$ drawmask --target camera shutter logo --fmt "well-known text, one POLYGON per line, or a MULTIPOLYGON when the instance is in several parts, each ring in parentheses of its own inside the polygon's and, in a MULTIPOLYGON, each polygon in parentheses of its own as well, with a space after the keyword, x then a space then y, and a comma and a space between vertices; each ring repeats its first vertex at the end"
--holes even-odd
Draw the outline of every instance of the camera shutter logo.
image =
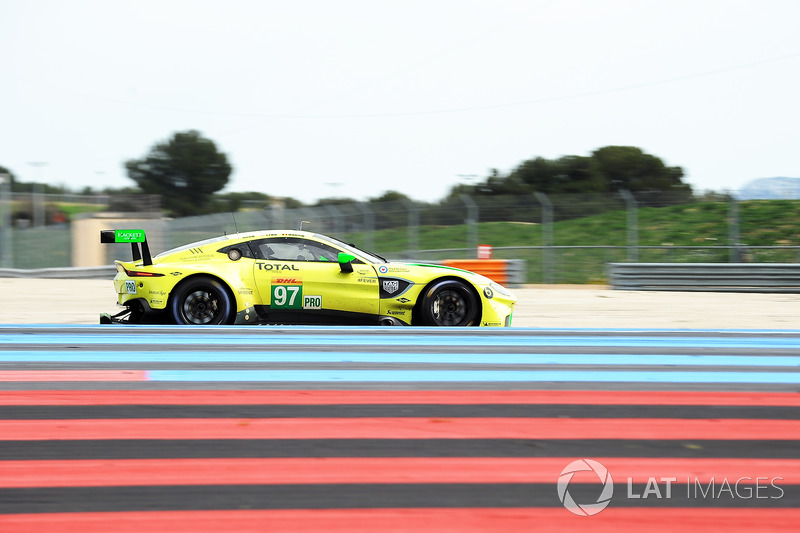
POLYGON ((596 461, 588 459, 579 459, 567 465, 561 473, 557 483, 557 490, 559 498, 566 509, 579 516, 591 516, 597 514, 607 507, 613 495, 613 480, 611 475, 603 465, 596 461), (568 491, 569 484, 576 472, 594 472, 603 487, 601 493, 596 502, 592 503, 576 503, 568 491))

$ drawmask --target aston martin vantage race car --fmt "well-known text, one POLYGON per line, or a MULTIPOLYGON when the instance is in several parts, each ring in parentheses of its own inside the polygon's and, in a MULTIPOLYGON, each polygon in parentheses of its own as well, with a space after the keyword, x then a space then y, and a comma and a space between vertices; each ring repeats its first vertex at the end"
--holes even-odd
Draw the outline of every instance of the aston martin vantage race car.
POLYGON ((192 325, 251 324, 294 324, 474 326, 510 326, 516 298, 504 287, 483 276, 468 271, 435 265, 390 262, 376 255, 330 237, 305 231, 259 231, 222 236, 185 245, 151 257, 144 230, 102 230, 101 243, 131 243, 132 261, 115 261, 117 272, 113 282, 122 311, 114 315, 101 315, 101 323, 172 323, 192 325))

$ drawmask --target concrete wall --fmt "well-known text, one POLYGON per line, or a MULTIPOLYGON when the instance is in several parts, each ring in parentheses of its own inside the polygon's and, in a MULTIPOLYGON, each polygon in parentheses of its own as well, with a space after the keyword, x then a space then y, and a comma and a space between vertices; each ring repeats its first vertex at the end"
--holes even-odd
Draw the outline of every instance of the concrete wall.
POLYGON ((131 249, 129 244, 100 244, 100 231, 111 229, 144 229, 146 233, 148 242, 153 254, 163 251, 165 220, 160 213, 93 213, 77 217, 71 222, 72 242, 71 262, 73 267, 86 267, 103 266, 112 264, 114 259, 130 260, 131 256, 131 249))

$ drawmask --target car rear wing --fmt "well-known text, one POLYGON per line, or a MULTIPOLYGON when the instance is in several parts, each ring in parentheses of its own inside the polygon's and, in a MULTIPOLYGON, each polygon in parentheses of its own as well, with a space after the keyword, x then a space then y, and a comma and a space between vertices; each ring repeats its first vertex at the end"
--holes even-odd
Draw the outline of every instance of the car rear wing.
POLYGON ((143 265, 148 266, 152 265, 152 260, 151 255, 144 230, 138 229, 120 229, 116 230, 101 230, 100 235, 100 242, 105 244, 114 243, 131 243, 132 257, 133 261, 143 260, 143 265))

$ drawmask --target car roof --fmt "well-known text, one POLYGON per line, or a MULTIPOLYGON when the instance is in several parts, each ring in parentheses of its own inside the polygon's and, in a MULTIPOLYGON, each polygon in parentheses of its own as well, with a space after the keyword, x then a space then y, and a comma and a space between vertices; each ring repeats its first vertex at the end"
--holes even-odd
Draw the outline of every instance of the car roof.
POLYGON ((157 254, 154 258, 162 258, 168 255, 203 246, 216 243, 233 243, 244 242, 253 239, 283 237, 290 237, 310 239, 324 242, 341 248, 342 247, 362 259, 373 258, 369 260, 382 259, 369 252, 354 247, 344 242, 332 237, 317 233, 299 230, 258 230, 254 231, 228 234, 186 244, 157 254))
POLYGON ((245 241, 256 238, 287 237, 314 238, 325 241, 334 241, 336 240, 322 235, 304 231, 280 230, 256 230, 256 231, 228 234, 223 235, 189 243, 167 250, 156 255, 155 257, 160 257, 190 249, 216 243, 245 241))

